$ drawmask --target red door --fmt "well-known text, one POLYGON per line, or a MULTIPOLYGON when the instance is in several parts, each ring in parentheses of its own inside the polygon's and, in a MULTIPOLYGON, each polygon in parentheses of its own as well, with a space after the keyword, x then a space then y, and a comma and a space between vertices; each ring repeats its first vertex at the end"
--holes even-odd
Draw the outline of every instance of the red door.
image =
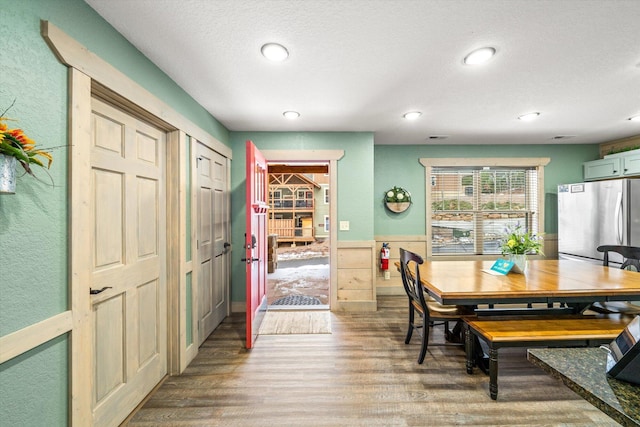
POLYGON ((247 300, 246 319, 246 349, 252 348, 256 340, 259 328, 267 308, 266 289, 266 268, 267 254, 266 250, 267 232, 267 165, 264 157, 251 141, 246 141, 246 222, 245 245, 246 279, 246 296, 247 300))

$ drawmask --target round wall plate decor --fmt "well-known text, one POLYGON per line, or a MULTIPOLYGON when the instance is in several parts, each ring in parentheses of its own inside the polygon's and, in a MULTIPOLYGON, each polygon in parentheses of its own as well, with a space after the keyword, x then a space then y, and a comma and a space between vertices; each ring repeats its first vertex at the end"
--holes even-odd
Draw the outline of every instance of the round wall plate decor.
POLYGON ((400 187, 394 186, 394 187, 385 192, 385 198, 384 196, 385 205, 390 211, 395 213, 399 213, 403 212, 407 210, 411 204, 411 194, 405 189, 400 187))

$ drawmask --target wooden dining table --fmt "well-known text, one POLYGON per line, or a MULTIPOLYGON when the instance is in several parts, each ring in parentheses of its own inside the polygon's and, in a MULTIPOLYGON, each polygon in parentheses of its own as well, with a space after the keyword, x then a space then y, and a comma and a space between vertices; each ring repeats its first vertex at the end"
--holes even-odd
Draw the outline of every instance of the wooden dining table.
MULTIPOLYGON (((442 304, 466 306, 468 312, 475 312, 476 319, 482 316, 506 316, 510 318, 533 315, 572 317, 582 313, 594 302, 640 300, 640 274, 637 272, 572 260, 546 260, 530 260, 525 274, 510 273, 505 275, 495 275, 487 272, 495 261, 427 261, 418 266, 421 283, 430 296, 442 304)), ((467 354, 467 372, 472 374, 474 364, 490 375, 490 387, 492 398, 497 399, 497 348, 490 348, 476 336, 467 333, 465 349, 467 354)), ((515 340, 508 345, 518 345, 515 340)))
MULTIPOLYGON (((450 305, 476 306, 481 304, 546 303, 549 308, 555 303, 565 303, 561 306, 552 309, 577 313, 584 311, 591 303, 598 301, 617 301, 640 300, 640 274, 636 272, 571 260, 544 260, 530 260, 526 274, 493 275, 483 271, 491 268, 493 261, 427 261, 419 266, 421 281, 425 289, 434 299, 443 304, 450 305)), ((498 311, 475 309, 478 314, 488 313, 505 314, 498 311)), ((530 309, 535 314, 535 309, 530 309)))

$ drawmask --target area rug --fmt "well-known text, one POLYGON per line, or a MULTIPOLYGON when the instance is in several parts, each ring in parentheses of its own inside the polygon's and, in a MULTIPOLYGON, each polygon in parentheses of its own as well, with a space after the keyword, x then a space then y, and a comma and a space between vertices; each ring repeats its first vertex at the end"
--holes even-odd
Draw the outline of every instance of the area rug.
POLYGON ((259 335, 303 334, 331 334, 331 322, 330 313, 328 310, 316 311, 267 311, 260 328, 259 335))

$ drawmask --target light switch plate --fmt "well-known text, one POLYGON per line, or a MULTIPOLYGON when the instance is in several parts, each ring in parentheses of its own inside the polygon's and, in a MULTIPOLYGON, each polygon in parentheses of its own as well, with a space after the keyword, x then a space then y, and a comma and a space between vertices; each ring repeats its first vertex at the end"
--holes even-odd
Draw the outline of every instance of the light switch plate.
POLYGON ((340 231, 347 231, 350 229, 350 225, 349 221, 340 221, 339 225, 340 231))

